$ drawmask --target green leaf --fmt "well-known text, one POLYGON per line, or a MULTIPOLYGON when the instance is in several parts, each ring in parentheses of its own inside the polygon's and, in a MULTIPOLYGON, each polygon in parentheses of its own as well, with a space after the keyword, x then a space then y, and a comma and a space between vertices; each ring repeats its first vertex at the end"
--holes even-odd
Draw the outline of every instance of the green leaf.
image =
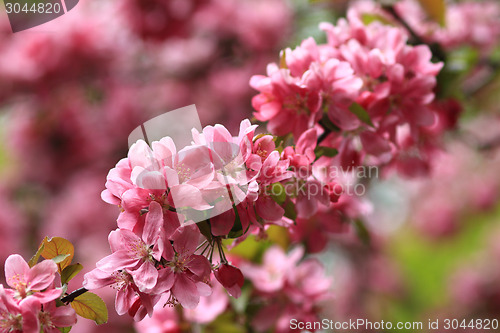
POLYGON ((296 220, 297 216, 296 210, 295 209, 295 205, 290 201, 289 200, 285 206, 285 211, 284 216, 294 221, 296 220))
POLYGON ((63 332, 61 333, 66 333, 70 332, 72 327, 70 326, 68 327, 58 327, 59 331, 63 332))
POLYGON ((358 117, 358 119, 372 127, 374 127, 369 114, 368 113, 360 104, 356 103, 352 103, 352 104, 349 109, 352 113, 358 117))
POLYGON ((72 307, 79 316, 95 321, 99 325, 107 322, 108 318, 108 313, 106 305, 102 299, 97 295, 91 292, 87 292, 77 297, 70 303, 72 307))
POLYGON ((42 242, 39 247, 36 253, 35 254, 28 262, 29 267, 31 268, 36 265, 44 249, 44 243, 42 242))
POLYGON ((277 182, 272 184, 269 189, 270 191, 270 195, 273 200, 280 205, 281 205, 285 202, 287 195, 286 197, 286 192, 284 187, 281 183, 277 182))
POLYGON ((446 4, 445 0, 419 0, 420 3, 423 8, 430 18, 437 22, 442 26, 446 25, 445 24, 446 12, 446 4))
POLYGON ((317 146, 315 150, 316 159, 317 159, 323 156, 329 157, 333 157, 337 155, 338 154, 338 150, 334 148, 321 146, 317 146))
POLYGON ((368 25, 374 22, 380 22, 386 25, 393 25, 393 23, 389 20, 381 15, 373 13, 363 13, 361 17, 362 22, 366 25, 368 25))
POLYGON ((81 263, 77 263, 75 264, 67 266, 62 272, 61 275, 61 280, 62 284, 66 284, 72 279, 83 269, 83 265, 79 264, 81 263))
POLYGON ((283 69, 287 69, 288 67, 286 61, 286 54, 284 50, 281 50, 280 53, 280 68, 283 69))
POLYGON ((60 254, 56 256, 51 259, 52 260, 57 264, 58 264, 64 261, 64 260, 70 256, 69 254, 60 254))
POLYGON ((213 240, 212 239, 211 228, 210 224, 206 221, 202 221, 195 224, 197 225, 197 226, 200 231, 201 234, 209 241, 213 240))
POLYGON ((369 245, 371 241, 371 237, 369 232, 364 223, 364 222, 357 218, 354 222, 354 226, 356 233, 360 239, 365 245, 369 245))
POLYGON ((70 263, 74 255, 74 247, 71 242, 63 238, 59 237, 54 237, 50 239, 46 238, 43 240, 44 248, 40 255, 46 259, 52 259, 60 255, 69 255, 65 259, 58 263, 58 268, 60 274, 66 266, 67 267, 70 263))

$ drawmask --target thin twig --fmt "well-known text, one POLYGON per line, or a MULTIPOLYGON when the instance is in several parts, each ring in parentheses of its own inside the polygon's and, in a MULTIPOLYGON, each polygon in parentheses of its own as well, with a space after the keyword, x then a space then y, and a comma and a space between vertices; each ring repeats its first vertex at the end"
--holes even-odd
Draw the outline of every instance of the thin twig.
POLYGON ((67 295, 62 298, 61 299, 62 302, 67 304, 68 303, 72 302, 75 298, 89 291, 87 289, 82 287, 74 291, 67 295))
POLYGON ((440 45, 436 43, 431 44, 422 39, 422 37, 418 35, 415 31, 399 14, 392 5, 383 5, 383 9, 390 13, 396 20, 399 23, 408 31, 410 35, 413 40, 414 44, 418 45, 419 44, 423 44, 428 45, 432 53, 435 57, 441 61, 446 61, 446 55, 440 45))

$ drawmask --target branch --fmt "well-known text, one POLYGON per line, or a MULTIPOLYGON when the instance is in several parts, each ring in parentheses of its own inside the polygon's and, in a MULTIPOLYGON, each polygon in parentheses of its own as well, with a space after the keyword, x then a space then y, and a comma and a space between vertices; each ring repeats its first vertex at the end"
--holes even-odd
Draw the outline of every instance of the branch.
POLYGON ((414 44, 423 44, 428 45, 432 53, 435 57, 441 61, 446 62, 446 55, 445 53, 439 44, 435 43, 430 44, 423 40, 415 31, 399 14, 392 5, 385 5, 381 7, 391 14, 396 20, 399 23, 408 31, 414 42, 414 44))
POLYGON ((62 298, 61 299, 62 302, 67 304, 71 302, 77 297, 89 291, 87 289, 82 287, 74 291, 67 295, 62 298))

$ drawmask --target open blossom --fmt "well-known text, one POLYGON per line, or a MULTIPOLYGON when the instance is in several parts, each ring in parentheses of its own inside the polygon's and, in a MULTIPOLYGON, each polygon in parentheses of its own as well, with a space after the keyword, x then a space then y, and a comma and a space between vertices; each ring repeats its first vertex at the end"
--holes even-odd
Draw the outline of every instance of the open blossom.
POLYGON ((442 26, 428 19, 426 13, 417 1, 413 0, 405 0, 396 3, 395 8, 397 11, 425 41, 438 43, 447 50, 453 50, 463 46, 470 46, 478 49, 482 54, 487 55, 497 46, 500 35, 500 7, 497 1, 481 1, 477 2, 471 1, 457 2, 459 3, 452 2, 446 5, 445 22, 442 26))
MULTIPOLYGON (((354 160, 356 164, 366 156, 371 156, 370 162, 376 164, 387 163, 396 156, 398 148, 396 134, 405 126, 409 126, 412 135, 416 140, 421 136, 422 127, 433 125, 435 114, 430 104, 433 100, 436 77, 442 67, 441 63, 431 63, 431 50, 425 45, 412 46, 407 43, 407 33, 402 29, 376 22, 365 25, 358 9, 350 9, 347 19, 340 19, 337 24, 323 23, 319 26, 327 34, 327 43, 318 45, 312 38, 305 39, 295 50, 287 49, 282 53, 280 65, 269 64, 267 76, 254 76, 249 84, 260 93, 252 99, 256 118, 261 121, 267 121, 268 128, 273 134, 282 136, 292 132, 297 143, 301 134, 320 125, 331 134, 322 142, 338 150, 340 160, 351 167, 354 160)), ((290 155, 292 149, 287 147, 285 154, 290 155)))
POLYGON ((262 266, 247 264, 242 266, 244 273, 254 284, 265 304, 258 312, 252 322, 253 327, 260 332, 266 331, 273 327, 276 332, 290 332, 290 318, 297 318, 304 322, 313 321, 318 321, 318 312, 321 308, 321 302, 331 298, 331 279, 325 276, 324 269, 320 263, 313 259, 307 259, 299 263, 304 253, 302 248, 298 248, 286 255, 282 249, 275 246, 266 251, 262 266))
POLYGON ((62 289, 54 289, 50 288, 54 280, 57 270, 57 266, 55 262, 51 260, 45 260, 30 268, 24 259, 19 255, 14 254, 8 257, 5 263, 5 274, 7 283, 13 290, 13 297, 17 299, 23 299, 28 298, 31 296, 37 298, 41 303, 45 303, 54 300, 62 294, 62 289))
POLYGON ((179 321, 178 315, 175 309, 171 307, 163 307, 155 309, 153 316, 150 318, 146 318, 143 320, 134 324, 135 329, 140 333, 149 333, 153 332, 158 333, 181 333, 181 329, 179 321))
POLYGON ((4 288, 3 285, 0 285, 0 331, 3 333, 13 332, 18 333, 24 332, 25 333, 40 333, 40 324, 38 320, 38 313, 40 309, 40 301, 36 298, 32 297, 24 299, 18 303, 4 288))
POLYGON ((279 247, 275 246, 267 250, 264 255, 262 266, 256 266, 249 264, 242 265, 241 268, 246 277, 251 280, 257 289, 264 292, 275 292, 281 290, 284 286, 286 282, 287 274, 294 270, 299 261, 302 257, 304 253, 302 248, 297 248, 288 255, 285 253, 279 247))
POLYGON ((256 76, 252 77, 250 85, 261 93, 252 99, 252 105, 257 111, 254 116, 260 121, 268 121, 268 129, 273 133, 277 135, 285 135, 292 132, 297 137, 310 127, 321 118, 320 108, 321 104, 321 96, 319 91, 310 89, 303 83, 304 78, 300 78, 292 77, 287 69, 280 69, 274 64, 270 64, 267 70, 267 77, 263 76, 256 76))
POLYGON ((147 214, 143 233, 141 238, 129 230, 121 229, 111 232, 109 236, 110 247, 114 253, 100 260, 96 265, 100 270, 110 273, 128 268, 140 290, 146 290, 151 289, 156 285, 158 277, 158 272, 154 264, 154 259, 160 260, 163 252, 163 241, 166 237, 162 235, 163 213, 159 203, 153 202, 150 205, 150 210, 147 214))
POLYGON ((184 307, 189 308, 194 308, 199 302, 201 296, 210 296, 211 290, 207 283, 209 281, 211 269, 210 264, 204 256, 194 254, 197 248, 200 233, 195 225, 190 225, 179 228, 172 237, 173 243, 173 250, 170 246, 169 251, 165 251, 164 257, 168 262, 168 266, 174 276, 174 280, 171 292, 172 296, 184 307))
MULTIPOLYGON (((115 305, 116 312, 120 315, 128 314, 138 321, 143 319, 147 313, 152 317, 153 311, 153 307, 156 301, 158 301, 159 297, 153 297, 152 295, 141 292, 138 287, 134 282, 132 275, 125 270, 110 273, 104 272, 96 268, 85 275, 83 286, 88 289, 92 290, 110 286, 117 290, 116 294, 115 305)), ((159 272, 160 277, 158 285, 162 287, 164 286, 163 272, 159 272)), ((166 288, 160 288, 167 289, 171 284, 168 279, 165 279, 166 288)))
POLYGON ((57 333, 61 331, 57 327, 70 327, 76 324, 77 320, 76 313, 74 309, 70 306, 64 306, 56 307, 55 301, 53 301, 43 305, 43 311, 38 312, 38 316, 41 328, 44 333, 57 333))

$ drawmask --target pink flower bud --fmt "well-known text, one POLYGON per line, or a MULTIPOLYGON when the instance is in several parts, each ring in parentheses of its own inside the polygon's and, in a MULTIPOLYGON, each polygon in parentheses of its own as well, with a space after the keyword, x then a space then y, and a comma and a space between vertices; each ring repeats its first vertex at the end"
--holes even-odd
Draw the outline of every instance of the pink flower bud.
POLYGON ((215 276, 219 282, 223 285, 230 295, 237 298, 241 295, 241 288, 244 283, 244 277, 240 269, 228 264, 223 264, 214 272, 215 276))

